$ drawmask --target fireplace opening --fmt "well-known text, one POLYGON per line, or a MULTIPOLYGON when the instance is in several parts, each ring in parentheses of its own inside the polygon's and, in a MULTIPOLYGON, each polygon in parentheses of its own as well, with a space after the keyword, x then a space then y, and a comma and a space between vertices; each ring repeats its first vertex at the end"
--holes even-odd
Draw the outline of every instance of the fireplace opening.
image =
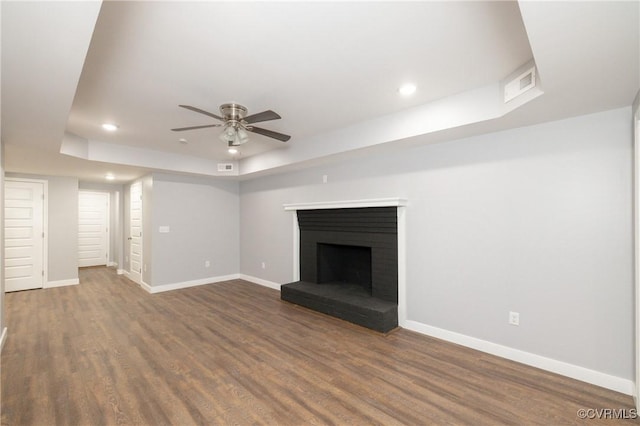
POLYGON ((371 247, 366 247, 347 245, 321 243, 317 243, 318 278, 317 284, 330 283, 337 283, 354 284, 360 286, 370 295, 372 291, 372 276, 371 247))

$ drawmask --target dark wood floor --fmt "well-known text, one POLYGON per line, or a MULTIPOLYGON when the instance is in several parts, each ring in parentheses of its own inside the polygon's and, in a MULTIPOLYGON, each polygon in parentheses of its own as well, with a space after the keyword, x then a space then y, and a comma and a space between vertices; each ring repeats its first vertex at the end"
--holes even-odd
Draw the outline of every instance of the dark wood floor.
POLYGON ((578 409, 631 409, 633 402, 630 397, 401 329, 384 335, 280 301, 279 292, 242 281, 232 281, 151 295, 107 268, 81 269, 79 286, 11 293, 5 296, 9 336, 2 355, 2 425, 72 425, 141 424, 147 425, 234 424, 300 425, 305 424, 580 424, 616 424, 616 420, 580 420, 576 415, 578 409))

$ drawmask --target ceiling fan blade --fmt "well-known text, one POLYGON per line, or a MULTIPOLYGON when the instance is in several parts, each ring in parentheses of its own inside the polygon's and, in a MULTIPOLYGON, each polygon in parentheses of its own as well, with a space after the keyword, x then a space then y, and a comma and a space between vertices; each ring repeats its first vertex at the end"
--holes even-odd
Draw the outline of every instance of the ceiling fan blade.
POLYGON ((262 112, 247 116, 243 120, 250 124, 260 122, 274 120, 279 119, 282 117, 270 109, 262 112))
POLYGON ((248 131, 260 134, 269 137, 285 142, 287 142, 291 137, 291 136, 284 134, 257 127, 251 126, 249 126, 245 129, 248 131))
POLYGON ((206 128, 215 127, 219 127, 222 125, 220 124, 211 124, 213 125, 208 125, 192 126, 188 127, 176 128, 170 129, 173 131, 182 131, 189 130, 206 128))
POLYGON ((192 111, 200 113, 219 120, 224 121, 222 117, 196 107, 191 106, 187 105, 179 105, 179 107, 180 107, 191 110, 192 111))

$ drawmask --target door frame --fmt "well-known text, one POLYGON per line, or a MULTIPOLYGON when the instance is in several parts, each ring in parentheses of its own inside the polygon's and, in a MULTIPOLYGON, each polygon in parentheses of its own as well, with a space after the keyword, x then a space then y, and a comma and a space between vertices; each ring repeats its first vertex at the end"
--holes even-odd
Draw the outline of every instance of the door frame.
POLYGON ((111 259, 110 252, 111 246, 110 242, 111 238, 111 193, 107 191, 78 189, 78 196, 81 192, 84 193, 106 195, 106 219, 105 217, 107 232, 106 230, 106 235, 105 248, 107 256, 106 255, 105 266, 111 266, 111 259))
MULTIPOLYGON (((47 288, 48 282, 48 250, 49 246, 48 241, 48 202, 49 198, 48 191, 48 180, 12 177, 4 177, 3 197, 6 192, 5 188, 7 182, 39 183, 43 185, 43 192, 44 196, 43 203, 43 231, 44 235, 43 242, 43 272, 44 270, 43 279, 43 288, 47 288)), ((4 260, 4 240, 2 243, 3 250, 2 255, 4 260)), ((3 221, 2 225, 4 229, 4 212, 2 212, 3 221)))

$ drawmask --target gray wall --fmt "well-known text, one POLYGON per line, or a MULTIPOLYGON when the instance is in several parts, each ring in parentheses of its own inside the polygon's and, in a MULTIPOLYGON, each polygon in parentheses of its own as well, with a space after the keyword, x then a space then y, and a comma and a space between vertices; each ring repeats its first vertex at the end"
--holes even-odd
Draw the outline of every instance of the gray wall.
POLYGON ((152 242, 152 216, 154 207, 153 206, 153 177, 149 175, 142 178, 142 217, 143 222, 142 227, 142 281, 147 284, 152 285, 152 273, 154 257, 152 242))
POLYGON ((238 183, 221 179, 193 177, 153 173, 152 226, 151 232, 153 259, 153 286, 177 283, 239 273, 239 206, 238 183), (159 226, 169 226, 170 233, 159 233, 159 226), (211 266, 205 267, 205 261, 209 261, 211 266))
POLYGON ((6 173, 6 177, 18 177, 33 179, 39 179, 48 181, 48 227, 49 231, 48 240, 48 267, 47 282, 56 281, 78 279, 78 178, 6 173))
POLYGON ((126 271, 130 271, 129 257, 130 253, 130 244, 128 239, 130 236, 130 184, 128 184, 123 186, 123 191, 122 222, 123 246, 123 258, 122 269, 126 271))
POLYGON ((54 281, 78 278, 78 179, 66 177, 49 177, 49 206, 49 261, 48 266, 49 270, 48 281, 54 281))
POLYGON ((282 203, 293 203, 395 197, 407 198, 407 279, 408 319, 627 379, 633 380, 633 297, 631 108, 627 108, 401 151, 394 153, 243 182, 240 189, 241 198, 240 221, 241 273, 279 283, 292 281, 292 214, 283 210, 282 203), (519 328, 507 323, 508 311, 520 312, 519 328), (322 184, 322 175, 328 175, 328 184, 322 184))

